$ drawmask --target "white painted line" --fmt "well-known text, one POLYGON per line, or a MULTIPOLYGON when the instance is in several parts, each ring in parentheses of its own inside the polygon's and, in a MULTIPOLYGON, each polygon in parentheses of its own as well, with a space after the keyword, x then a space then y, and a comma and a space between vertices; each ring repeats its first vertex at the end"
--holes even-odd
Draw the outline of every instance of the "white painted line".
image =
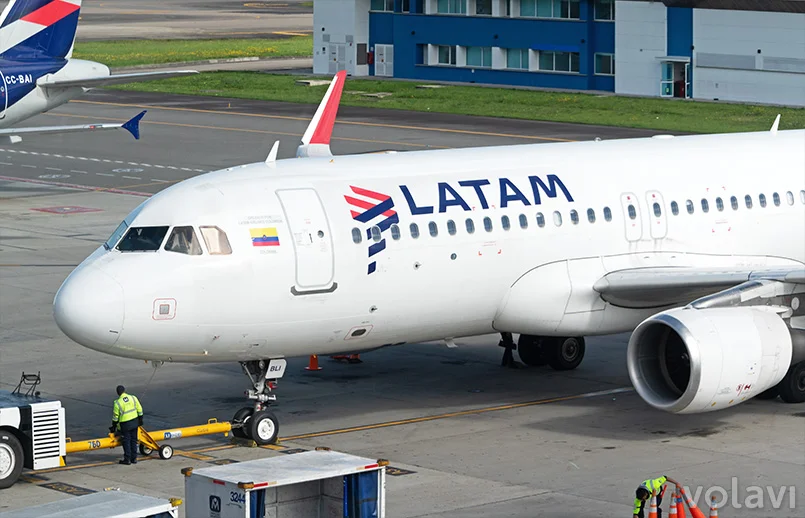
POLYGON ((46 170, 59 171, 60 171, 63 169, 51 167, 45 167, 46 170))
POLYGON ((153 165, 153 167, 158 168, 165 168, 165 166, 159 165, 153 165))
POLYGON ((38 166, 32 165, 23 164, 22 166, 21 164, 21 167, 30 168, 35 168, 38 166))
POLYGON ((0 165, 4 165, 9 166, 13 165, 12 163, 2 162, 0 162, 0 165))
POLYGON ((73 173, 88 174, 86 171, 79 170, 71 170, 69 171, 73 173))
POLYGON ((165 180, 159 179, 153 179, 152 177, 151 181, 164 183, 168 183, 170 182, 165 180))
POLYGON ((127 179, 137 180, 141 180, 143 178, 139 177, 127 176, 122 176, 122 178, 127 179))
POLYGON ((97 173, 97 172, 94 174, 102 176, 112 177, 114 176, 113 174, 103 173, 97 173))

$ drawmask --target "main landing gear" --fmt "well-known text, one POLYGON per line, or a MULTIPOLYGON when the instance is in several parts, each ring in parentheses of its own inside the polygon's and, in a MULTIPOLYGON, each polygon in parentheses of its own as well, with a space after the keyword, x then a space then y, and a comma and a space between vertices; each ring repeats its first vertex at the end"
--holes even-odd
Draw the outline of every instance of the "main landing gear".
POLYGON ((521 361, 528 366, 540 366, 548 364, 554 369, 562 371, 575 369, 582 362, 585 352, 585 342, 583 337, 543 337, 531 335, 520 335, 517 348, 521 361))
POLYGON ((243 407, 236 412, 232 420, 233 428, 232 432, 234 436, 253 440, 259 445, 275 444, 278 437, 279 425, 277 417, 268 408, 271 402, 276 401, 276 396, 270 393, 276 385, 276 380, 282 377, 287 363, 284 359, 274 359, 272 360, 257 360, 240 362, 243 371, 249 378, 254 388, 246 392, 248 399, 256 401, 252 407, 243 407))
POLYGON ((785 403, 801 403, 805 402, 805 360, 790 366, 786 374, 779 384, 756 396, 757 399, 764 400, 776 399, 778 395, 785 403))

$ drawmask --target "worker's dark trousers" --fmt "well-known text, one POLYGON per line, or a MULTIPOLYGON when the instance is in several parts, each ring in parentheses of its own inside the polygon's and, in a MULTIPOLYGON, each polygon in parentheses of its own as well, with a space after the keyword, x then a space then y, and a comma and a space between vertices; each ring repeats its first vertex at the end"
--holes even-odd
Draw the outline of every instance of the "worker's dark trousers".
MULTIPOLYGON (((645 518, 649 512, 650 506, 650 499, 645 501, 638 515, 639 518, 645 518)), ((658 518, 662 518, 662 511, 661 507, 662 501, 662 496, 657 495, 657 514, 658 518)))
POLYGON ((137 457, 137 450, 138 442, 137 438, 138 422, 136 418, 120 424, 120 429, 122 437, 122 444, 124 451, 124 460, 127 460, 131 462, 136 461, 137 457))

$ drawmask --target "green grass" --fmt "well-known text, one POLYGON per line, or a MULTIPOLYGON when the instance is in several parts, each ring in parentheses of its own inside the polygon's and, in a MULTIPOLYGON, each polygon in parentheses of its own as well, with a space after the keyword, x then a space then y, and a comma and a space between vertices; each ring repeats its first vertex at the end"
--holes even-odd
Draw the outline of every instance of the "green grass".
POLYGON ((122 40, 77 43, 73 57, 102 63, 112 68, 139 65, 194 61, 199 60, 253 57, 312 57, 312 35, 277 39, 220 39, 198 40, 122 40))
MULTIPOLYGON (((539 120, 580 123, 698 133, 707 133, 769 130, 778 112, 782 114, 780 129, 805 128, 805 109, 799 109, 656 99, 634 98, 477 87, 473 86, 450 86, 434 89, 417 89, 417 83, 348 78, 344 90, 342 105, 539 120), (383 98, 368 98, 355 92, 392 92, 391 96, 383 98)), ((305 77, 251 72, 214 72, 192 77, 116 86, 118 89, 318 104, 326 90, 326 85, 314 87, 296 85, 295 81, 305 77)))

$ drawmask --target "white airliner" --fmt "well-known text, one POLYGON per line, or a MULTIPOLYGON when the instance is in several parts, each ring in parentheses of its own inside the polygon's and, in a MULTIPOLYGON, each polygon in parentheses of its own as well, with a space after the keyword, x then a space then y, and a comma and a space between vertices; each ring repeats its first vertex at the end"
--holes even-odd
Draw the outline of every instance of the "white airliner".
POLYGON ((54 298, 54 317, 61 330, 75 342, 110 355, 163 362, 240 362, 253 384, 254 409, 242 408, 234 417, 258 443, 276 438, 277 420, 263 407, 287 357, 364 351, 390 345, 437 340, 453 345, 456 337, 494 333, 519 334, 518 353, 525 365, 549 364, 559 370, 577 368, 585 352, 584 336, 633 331, 628 347, 628 370, 637 392, 651 406, 673 413, 698 413, 731 407, 762 393, 794 403, 805 399, 805 131, 778 131, 779 118, 767 132, 524 145, 339 156, 330 155, 329 142, 345 77, 343 71, 334 78, 293 159, 276 160, 278 142, 265 161, 199 175, 157 193, 130 213, 105 243, 71 273, 54 298))
POLYGON ((92 131, 122 128, 131 132, 135 138, 139 138, 138 125, 144 111, 123 125, 110 123, 22 128, 9 128, 14 124, 59 106, 85 93, 88 89, 102 86, 182 76, 199 73, 193 70, 175 71, 153 71, 111 75, 108 67, 100 63, 72 58, 81 4, 81 0, 11 0, 0 15, 0 142, 15 143, 22 140, 21 135, 92 131))

